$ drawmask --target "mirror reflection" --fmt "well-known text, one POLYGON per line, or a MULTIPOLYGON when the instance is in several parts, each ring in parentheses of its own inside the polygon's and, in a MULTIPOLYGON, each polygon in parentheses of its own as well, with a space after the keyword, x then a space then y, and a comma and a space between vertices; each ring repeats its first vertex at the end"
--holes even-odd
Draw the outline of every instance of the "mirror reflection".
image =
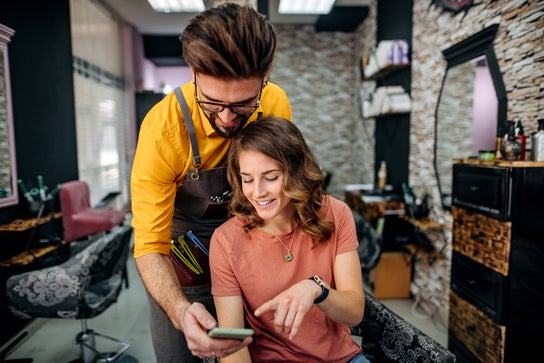
POLYGON ((454 159, 462 159, 470 157, 477 157, 480 151, 494 151, 498 134, 502 135, 501 128, 506 119, 507 100, 506 93, 498 63, 493 48, 493 41, 499 25, 493 24, 442 51, 447 63, 447 69, 444 77, 435 115, 435 146, 434 165, 443 208, 451 211, 452 201, 452 172, 454 159))
POLYGON ((0 207, 14 205, 18 203, 17 187, 15 169, 15 153, 13 133, 13 128, 10 99, 9 86, 9 73, 7 51, 7 45, 5 42, 13 34, 12 30, 0 24, 0 55, 0 207))
POLYGON ((448 68, 444 82, 441 96, 437 111, 437 117, 436 134, 437 140, 435 160, 443 202, 446 206, 451 206, 452 178, 452 160, 477 155, 480 150, 494 150, 497 131, 497 120, 498 102, 491 75, 485 55, 448 68))

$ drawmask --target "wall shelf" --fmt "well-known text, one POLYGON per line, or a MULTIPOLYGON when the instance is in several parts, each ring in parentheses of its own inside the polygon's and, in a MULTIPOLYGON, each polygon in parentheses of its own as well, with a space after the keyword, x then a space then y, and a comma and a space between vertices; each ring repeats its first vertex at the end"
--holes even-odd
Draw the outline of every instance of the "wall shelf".
POLYGON ((364 91, 361 95, 362 109, 362 115, 365 119, 388 115, 401 114, 408 114, 411 110, 411 100, 409 95, 402 86, 385 86, 376 88, 372 93, 366 93, 364 91))
POLYGON ((410 66, 409 62, 408 64, 392 64, 388 65, 383 68, 380 69, 374 73, 368 76, 365 76, 364 80, 367 81, 375 80, 389 75, 397 70, 409 67, 410 66))
POLYGON ((395 115, 400 115, 409 114, 410 112, 411 111, 407 111, 403 112, 390 112, 378 113, 364 116, 365 119, 369 119, 379 117, 395 115))
POLYGON ((374 51, 368 56, 363 56, 362 61, 362 78, 365 80, 375 80, 390 74, 398 69, 410 67, 408 43, 404 40, 384 40, 379 42, 374 51))

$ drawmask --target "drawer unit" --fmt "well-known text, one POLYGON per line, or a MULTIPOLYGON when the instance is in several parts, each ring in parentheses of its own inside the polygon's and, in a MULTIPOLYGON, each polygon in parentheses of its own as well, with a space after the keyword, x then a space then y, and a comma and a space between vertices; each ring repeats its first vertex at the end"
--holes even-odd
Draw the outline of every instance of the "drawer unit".
POLYGON ((499 363, 503 362, 504 349, 505 343, 505 327, 497 324, 481 311, 465 300, 457 296, 454 292, 450 292, 450 316, 449 329, 454 335, 466 348, 470 353, 476 357, 479 361, 487 363, 499 363))
POLYGON ((510 171, 508 168, 490 167, 483 169, 476 165, 454 165, 453 172, 453 204, 477 211, 483 214, 504 220, 508 218, 510 212, 509 193, 511 187, 510 178, 510 171))
POLYGON ((486 313, 492 319, 498 323, 504 323, 503 308, 505 287, 507 286, 507 277, 504 276, 460 254, 453 252, 452 259, 452 271, 451 290, 460 296, 471 301, 479 309, 486 313))
POLYGON ((460 160, 453 165, 453 177, 452 216, 453 220, 452 243, 451 288, 450 292, 448 348, 456 354, 458 363, 469 362, 482 362, 513 363, 530 361, 541 354, 540 346, 544 340, 544 264, 544 185, 544 163, 532 162, 521 162, 460 160))

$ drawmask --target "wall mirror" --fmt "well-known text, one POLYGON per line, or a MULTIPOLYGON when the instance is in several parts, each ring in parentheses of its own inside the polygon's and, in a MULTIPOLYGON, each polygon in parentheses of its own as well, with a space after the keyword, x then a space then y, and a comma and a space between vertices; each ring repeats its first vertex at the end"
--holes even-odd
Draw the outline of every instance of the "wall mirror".
POLYGON ((440 192, 442 205, 445 210, 451 210, 452 190, 452 171, 453 159, 460 159, 478 155, 479 150, 494 150, 496 138, 502 134, 502 127, 506 120, 506 94, 500 71, 493 48, 493 41, 499 25, 495 24, 442 51, 447 63, 447 67, 443 81, 435 114, 435 133, 434 166, 440 192))
POLYGON ((14 31, 7 27, 0 24, 0 207, 14 205, 18 203, 18 195, 15 158, 15 151, 13 127, 13 117, 12 113, 8 59, 8 53, 7 46, 14 31))

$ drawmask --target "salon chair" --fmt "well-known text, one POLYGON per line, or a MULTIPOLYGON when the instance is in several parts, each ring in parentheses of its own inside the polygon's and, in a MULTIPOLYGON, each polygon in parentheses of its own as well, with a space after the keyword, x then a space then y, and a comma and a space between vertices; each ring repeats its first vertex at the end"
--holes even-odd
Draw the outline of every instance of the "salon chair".
POLYGON ((21 318, 50 318, 77 319, 81 321, 81 330, 73 341, 80 346, 81 358, 78 362, 88 363, 116 361, 131 345, 126 341, 93 331, 87 327, 87 320, 99 315, 116 301, 122 289, 124 276, 133 230, 129 225, 115 226, 110 232, 96 237, 86 242, 85 246, 63 263, 58 265, 11 276, 6 282, 7 300, 12 313, 21 318), (101 353, 97 351, 95 343, 97 338, 106 339, 119 348, 114 352, 101 353))
POLYGON ((126 212, 123 210, 96 208, 91 207, 89 186, 85 181, 77 180, 62 183, 59 197, 64 233, 64 242, 70 242, 99 233, 110 231, 115 226, 121 224, 124 220, 126 212))
POLYGON ((360 340, 364 355, 373 363, 403 363, 407 362, 416 363, 426 363, 430 362, 441 363, 454 363, 457 359, 452 352, 408 322, 400 317, 384 305, 370 292, 365 290, 365 310, 364 317, 360 324, 351 328, 352 335, 360 340))

